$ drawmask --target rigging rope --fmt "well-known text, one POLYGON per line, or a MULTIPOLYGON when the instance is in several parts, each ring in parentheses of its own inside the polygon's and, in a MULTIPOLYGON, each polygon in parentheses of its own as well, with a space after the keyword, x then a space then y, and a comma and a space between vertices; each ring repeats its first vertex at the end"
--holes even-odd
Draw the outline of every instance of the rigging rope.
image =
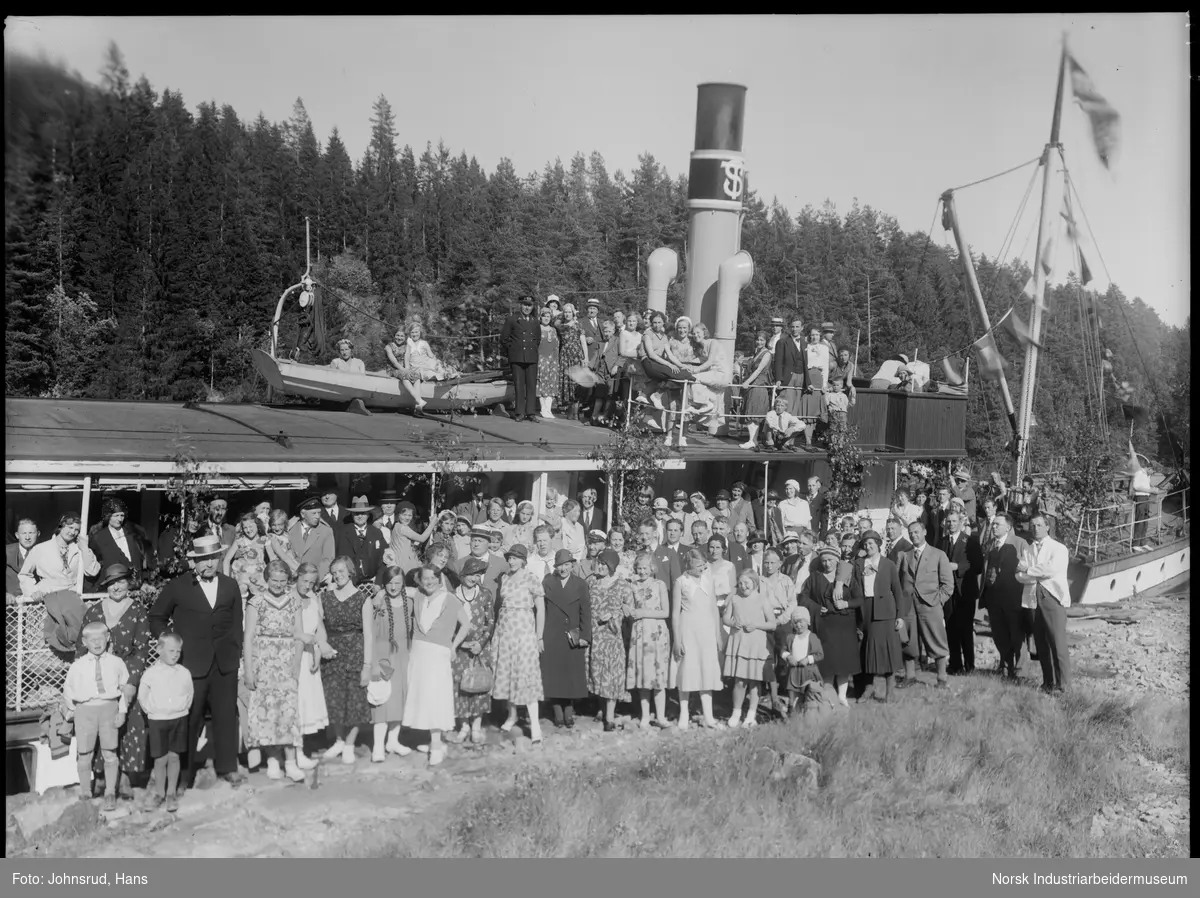
POLYGON ((951 188, 954 193, 995 179, 1019 170, 1034 163, 1040 162, 1041 158, 1041 155, 997 174, 974 181, 959 187, 951 188))
MULTIPOLYGON (((1156 385, 1156 379, 1152 377, 1122 303, 1118 300, 1116 304, 1128 331, 1136 354, 1146 376, 1147 382, 1158 406, 1159 414, 1168 443, 1171 448, 1172 460, 1179 474, 1183 473, 1179 457, 1175 450, 1174 443, 1170 437, 1162 401, 1156 385)), ((1104 270, 1107 279, 1112 285, 1112 278, 1103 257, 1075 185, 1063 159, 1063 168, 1067 183, 1083 218, 1093 246, 1104 270)))

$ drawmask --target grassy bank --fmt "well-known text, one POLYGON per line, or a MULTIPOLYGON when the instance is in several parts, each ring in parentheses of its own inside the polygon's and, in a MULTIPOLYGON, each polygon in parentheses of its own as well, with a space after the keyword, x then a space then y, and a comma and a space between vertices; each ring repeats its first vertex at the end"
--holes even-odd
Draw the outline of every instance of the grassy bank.
POLYGON ((855 709, 823 719, 716 734, 659 735, 661 746, 640 762, 625 766, 600 763, 545 771, 532 768, 516 785, 461 803, 449 821, 436 821, 417 834, 378 830, 343 853, 370 856, 782 856, 1137 856, 1162 852, 1161 839, 1145 831, 1091 838, 1090 819, 1102 806, 1131 800, 1142 786, 1130 759, 1136 754, 1186 770, 1188 762, 1188 716, 1183 702, 1099 700, 1079 693, 1057 700, 983 676, 966 679, 956 695, 911 690, 898 705, 855 709), (771 780, 766 749, 807 754, 823 765, 817 789, 796 782, 771 780))

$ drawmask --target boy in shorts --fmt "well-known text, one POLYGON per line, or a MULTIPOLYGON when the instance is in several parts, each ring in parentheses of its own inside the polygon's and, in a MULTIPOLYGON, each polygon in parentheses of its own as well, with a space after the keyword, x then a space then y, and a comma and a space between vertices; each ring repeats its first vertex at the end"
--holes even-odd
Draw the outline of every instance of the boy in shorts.
POLYGON ((190 671, 178 664, 182 648, 182 637, 171 631, 164 631, 158 639, 158 661, 144 672, 138 689, 138 700, 147 718, 149 753, 154 762, 153 777, 146 796, 147 808, 157 807, 165 798, 167 811, 174 812, 178 810, 177 787, 180 771, 180 755, 188 751, 188 718, 194 692, 190 671))
POLYGON ((119 776, 117 751, 119 742, 118 732, 125 719, 126 705, 120 689, 129 681, 129 673, 124 661, 107 651, 109 643, 109 629, 103 622, 93 621, 84 627, 81 636, 88 653, 74 660, 69 668, 63 690, 64 699, 73 708, 77 746, 77 764, 81 800, 90 799, 92 763, 97 740, 100 746, 105 774, 104 812, 116 810, 116 788, 119 776))

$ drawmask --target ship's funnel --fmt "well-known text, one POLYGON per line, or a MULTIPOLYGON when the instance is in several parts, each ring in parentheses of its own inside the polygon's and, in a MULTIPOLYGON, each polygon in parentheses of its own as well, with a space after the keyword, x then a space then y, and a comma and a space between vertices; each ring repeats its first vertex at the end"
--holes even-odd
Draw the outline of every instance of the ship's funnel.
MULTIPOLYGON (((695 147, 691 155, 688 198, 689 228, 684 313, 694 321, 702 321, 716 334, 722 333, 722 325, 718 320, 717 278, 720 264, 739 252, 742 206, 745 189, 745 167, 742 145, 746 87, 732 84, 701 84, 698 89, 695 147)), ((736 292, 732 319, 736 325, 736 292)))
POLYGON ((653 311, 666 312, 667 288, 675 281, 678 275, 679 262, 677 252, 667 247, 659 247, 650 254, 648 261, 648 297, 647 308, 653 311))

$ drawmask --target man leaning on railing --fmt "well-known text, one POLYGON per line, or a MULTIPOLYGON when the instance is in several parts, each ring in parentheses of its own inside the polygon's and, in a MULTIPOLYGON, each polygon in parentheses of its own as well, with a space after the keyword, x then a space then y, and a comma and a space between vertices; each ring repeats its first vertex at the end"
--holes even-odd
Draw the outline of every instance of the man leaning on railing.
POLYGON ((1129 487, 1129 496, 1134 504, 1134 524, 1132 538, 1132 551, 1137 552, 1151 551, 1152 547, 1147 537, 1149 521, 1154 513, 1154 497, 1161 491, 1152 486, 1148 467, 1140 466, 1132 475, 1129 487))

